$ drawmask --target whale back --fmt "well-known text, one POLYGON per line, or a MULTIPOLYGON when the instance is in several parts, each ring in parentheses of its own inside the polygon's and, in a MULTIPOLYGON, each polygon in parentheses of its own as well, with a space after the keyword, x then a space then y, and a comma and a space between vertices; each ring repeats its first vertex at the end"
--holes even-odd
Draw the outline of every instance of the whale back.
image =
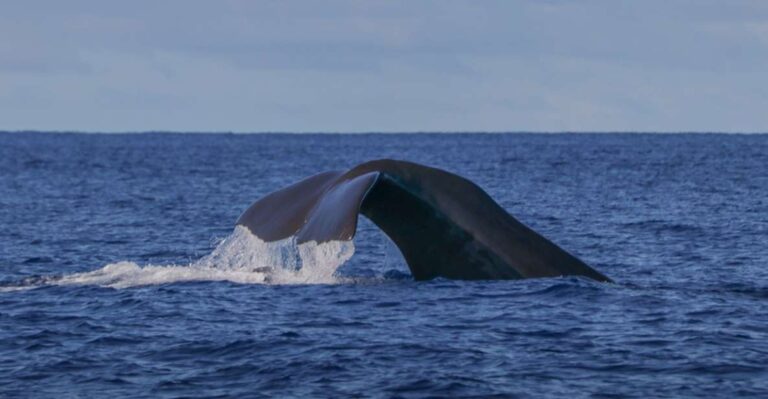
POLYGON ((299 243, 313 241, 352 240, 356 231, 358 215, 362 213, 390 237, 400 250, 414 278, 420 280, 442 277, 453 279, 509 279, 579 275, 602 281, 611 281, 605 276, 515 219, 474 183, 457 175, 438 169, 403 161, 379 160, 361 164, 349 170, 321 173, 263 197, 246 210, 237 222, 265 241, 274 241, 294 236, 299 243))

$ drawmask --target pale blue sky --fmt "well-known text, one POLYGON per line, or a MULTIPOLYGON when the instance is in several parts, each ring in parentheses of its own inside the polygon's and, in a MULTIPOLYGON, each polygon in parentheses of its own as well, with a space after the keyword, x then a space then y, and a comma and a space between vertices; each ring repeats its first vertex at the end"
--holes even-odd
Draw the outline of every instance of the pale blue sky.
POLYGON ((768 1, 509 1, 59 1, 1 1, 0 6, 0 130, 150 131, 407 131, 768 131, 768 1))

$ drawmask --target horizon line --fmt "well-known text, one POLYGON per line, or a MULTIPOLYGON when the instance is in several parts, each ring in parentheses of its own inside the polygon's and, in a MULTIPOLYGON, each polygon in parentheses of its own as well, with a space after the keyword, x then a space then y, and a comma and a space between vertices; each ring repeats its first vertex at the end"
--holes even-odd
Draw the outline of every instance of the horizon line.
POLYGON ((76 130, 43 130, 29 129, 7 130, 0 129, 0 134, 76 134, 91 135, 106 134, 129 135, 154 134, 202 134, 243 135, 311 135, 316 134, 349 135, 420 134, 429 134, 433 135, 440 134, 450 135, 473 134, 567 134, 688 134, 717 134, 740 135, 753 135, 768 134, 768 130, 764 131, 697 131, 693 130, 667 131, 623 130, 598 130, 594 131, 582 130, 555 130, 549 131, 539 130, 481 131, 483 130, 451 131, 421 130, 409 131, 377 131, 373 130, 365 131, 228 131, 224 130, 200 131, 165 130, 136 130, 114 131, 76 130))

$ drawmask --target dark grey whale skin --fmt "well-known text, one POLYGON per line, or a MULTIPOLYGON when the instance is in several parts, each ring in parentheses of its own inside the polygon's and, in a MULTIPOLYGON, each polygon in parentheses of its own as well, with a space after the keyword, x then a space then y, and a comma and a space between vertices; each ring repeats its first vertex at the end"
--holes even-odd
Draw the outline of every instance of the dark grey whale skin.
POLYGON ((438 277, 465 280, 485 280, 551 277, 570 275, 583 276, 606 283, 611 280, 515 219, 478 186, 465 178, 442 170, 409 162, 384 159, 363 163, 347 171, 333 171, 318 174, 261 198, 248 208, 238 219, 237 224, 244 226, 261 239, 269 242, 296 236, 298 243, 312 241, 351 240, 355 234, 359 213, 363 214, 388 235, 399 248, 416 280, 426 280, 438 277))

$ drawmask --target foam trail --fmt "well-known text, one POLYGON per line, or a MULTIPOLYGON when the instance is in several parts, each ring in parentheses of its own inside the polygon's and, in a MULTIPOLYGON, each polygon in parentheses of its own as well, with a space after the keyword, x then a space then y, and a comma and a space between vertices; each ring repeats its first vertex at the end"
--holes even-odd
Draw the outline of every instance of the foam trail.
POLYGON ((220 243, 210 254, 189 265, 149 265, 143 266, 127 261, 109 264, 97 270, 61 276, 37 277, 26 281, 19 285, 0 287, 0 292, 29 289, 46 285, 97 285, 119 289, 137 286, 163 284, 193 281, 228 281, 244 284, 332 284, 340 281, 335 275, 336 270, 354 255, 354 244, 350 241, 333 241, 319 244, 313 241, 297 245, 294 237, 274 242, 264 242, 242 226, 236 226, 234 232, 220 243))

